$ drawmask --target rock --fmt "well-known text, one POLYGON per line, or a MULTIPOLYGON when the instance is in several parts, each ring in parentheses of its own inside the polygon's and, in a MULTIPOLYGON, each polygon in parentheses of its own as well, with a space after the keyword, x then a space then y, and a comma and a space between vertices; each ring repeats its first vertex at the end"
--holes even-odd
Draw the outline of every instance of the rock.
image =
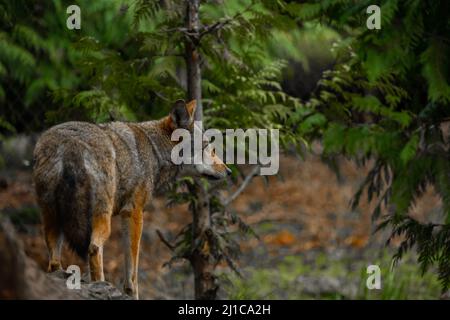
POLYGON ((87 295, 86 298, 92 298, 98 300, 119 300, 130 299, 132 298, 124 294, 110 283, 105 281, 101 281, 92 283, 86 285, 86 289, 85 287, 83 291, 83 285, 81 295, 87 295))
POLYGON ((81 289, 68 289, 66 282, 70 274, 62 270, 48 274, 41 270, 35 262, 26 256, 23 248, 23 244, 16 234, 14 227, 8 219, 0 217, 0 299, 51 299, 78 300, 83 299, 96 300, 100 299, 105 300, 127 300, 132 298, 124 294, 110 283, 106 282, 101 282, 87 283, 80 281, 81 289))
POLYGON ((63 298, 70 299, 77 299, 77 296, 70 292, 65 292, 67 290, 55 281, 50 279, 44 272, 40 270, 36 263, 27 257, 24 252, 22 243, 17 236, 13 226, 10 221, 3 218, 0 222, 0 299, 59 299, 63 298))

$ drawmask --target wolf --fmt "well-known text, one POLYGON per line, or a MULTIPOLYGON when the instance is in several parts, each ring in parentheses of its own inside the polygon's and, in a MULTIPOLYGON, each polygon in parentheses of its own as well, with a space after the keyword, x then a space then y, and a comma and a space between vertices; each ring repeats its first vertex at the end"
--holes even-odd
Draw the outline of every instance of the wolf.
POLYGON ((192 132, 194 126, 195 100, 188 103, 177 99, 168 115, 162 119, 137 123, 127 122, 114 122, 99 124, 84 122, 68 122, 57 125, 44 132, 37 141, 34 152, 33 179, 38 203, 41 209, 44 233, 49 255, 48 271, 52 272, 61 269, 61 248, 64 240, 81 257, 88 261, 91 281, 104 281, 103 262, 103 245, 110 235, 112 216, 117 215, 121 217, 125 260, 124 292, 138 299, 138 269, 139 249, 143 223, 143 207, 151 201, 153 194, 180 175, 196 173, 215 179, 223 179, 232 172, 207 144, 203 144, 205 153, 210 159, 201 164, 189 165, 183 164, 175 165, 171 160, 171 150, 177 142, 171 140, 172 132, 177 129, 186 129, 192 132))

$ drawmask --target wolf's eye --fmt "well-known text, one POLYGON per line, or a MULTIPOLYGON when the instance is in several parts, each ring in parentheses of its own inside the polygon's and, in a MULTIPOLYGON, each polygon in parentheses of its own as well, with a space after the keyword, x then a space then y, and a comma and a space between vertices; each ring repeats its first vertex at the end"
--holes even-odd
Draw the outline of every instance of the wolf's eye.
POLYGON ((212 148, 211 153, 214 157, 215 155, 215 148, 212 148))

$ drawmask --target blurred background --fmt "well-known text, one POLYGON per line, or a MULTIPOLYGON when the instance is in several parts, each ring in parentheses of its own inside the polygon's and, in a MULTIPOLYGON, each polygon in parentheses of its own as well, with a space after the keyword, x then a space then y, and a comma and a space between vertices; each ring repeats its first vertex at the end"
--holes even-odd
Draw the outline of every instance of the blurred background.
MULTIPOLYGON (((158 118, 167 113, 170 103, 185 94, 185 69, 177 56, 181 41, 170 32, 159 39, 151 32, 163 28, 169 29, 177 18, 177 1, 163 1, 77 0, 82 13, 81 30, 68 30, 66 8, 75 1, 44 0, 18 1, 0 0, 0 212, 11 220, 27 255, 42 270, 47 270, 47 254, 31 177, 33 147, 40 133, 54 124, 69 120, 102 122, 116 120, 138 121, 158 118), (149 20, 137 18, 140 4, 154 5, 174 14, 165 20, 155 11, 149 20)), ((268 178, 255 177, 230 207, 255 233, 243 234, 233 227, 228 231, 238 241, 241 253, 235 262, 242 275, 237 275, 224 263, 219 263, 216 270, 220 286, 218 297, 225 299, 438 299, 442 288, 432 269, 422 275, 414 252, 408 252, 393 270, 392 257, 401 242, 401 237, 386 244, 389 234, 386 230, 376 233, 371 214, 377 202, 363 194, 359 206, 353 209, 350 203, 374 164, 373 158, 358 164, 343 155, 324 157, 322 140, 304 135, 284 134, 279 174, 268 178), (367 265, 378 264, 382 272, 382 290, 366 289, 367 265)), ((290 108, 298 113, 316 94, 319 80, 340 61, 338 47, 346 46, 346 39, 354 31, 298 18, 287 24, 279 11, 270 11, 271 3, 263 0, 258 13, 273 17, 274 21, 265 31, 271 34, 263 43, 245 29, 236 27, 241 36, 227 35, 226 28, 222 40, 229 45, 229 54, 248 64, 247 68, 227 61, 227 51, 220 56, 207 50, 215 47, 211 39, 206 40, 204 56, 213 57, 204 61, 204 104, 206 121, 211 126, 247 127, 264 125, 273 128, 286 127, 281 109, 290 108), (261 90, 265 93, 275 91, 284 102, 276 109, 277 103, 262 102, 253 96, 239 97, 236 73, 250 80, 255 71, 270 65, 274 70, 260 87, 243 87, 247 92, 261 90), (218 121, 221 106, 230 106, 218 121), (264 110, 278 110, 270 113, 270 119, 264 110), (242 38, 256 46, 247 45, 242 38)), ((167 197, 159 196, 146 209, 139 270, 141 299, 191 299, 194 295, 192 270, 186 261, 179 261, 167 266, 172 254, 157 236, 156 229, 171 240, 192 219, 187 204, 168 205, 167 197)), ((113 218, 113 232, 104 250, 106 280, 121 288, 123 264, 118 220, 113 218)), ((228 17, 240 19, 237 14, 246 10, 251 1, 205 1, 200 12, 205 24, 228 17)), ((441 197, 429 186, 411 208, 410 215, 422 222, 443 217, 441 197)), ((86 271, 82 261, 65 247, 62 265, 78 264, 86 271)), ((237 189, 238 174, 220 193, 225 197, 237 189)), ((305 132, 318 123, 310 122, 303 127, 305 132)), ((259 22, 245 18, 242 24, 259 22)), ((246 172, 247 167, 233 169, 246 172)))

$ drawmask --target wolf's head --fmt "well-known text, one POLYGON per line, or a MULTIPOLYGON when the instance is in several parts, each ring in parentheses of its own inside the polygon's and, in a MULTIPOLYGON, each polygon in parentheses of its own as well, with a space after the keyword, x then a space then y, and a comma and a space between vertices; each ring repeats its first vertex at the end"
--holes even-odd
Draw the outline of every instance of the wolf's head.
POLYGON ((177 129, 181 129, 183 140, 178 146, 182 146, 181 153, 182 162, 180 164, 183 168, 181 174, 190 175, 199 175, 214 179, 221 179, 231 174, 231 170, 226 165, 216 154, 213 146, 207 140, 203 138, 203 134, 202 129, 195 125, 194 120, 194 115, 197 104, 196 99, 186 104, 183 100, 177 100, 173 106, 168 118, 168 124, 171 129, 172 133, 177 129), (200 137, 200 141, 195 142, 194 137, 200 137), (197 157, 195 155, 197 151, 197 157))

